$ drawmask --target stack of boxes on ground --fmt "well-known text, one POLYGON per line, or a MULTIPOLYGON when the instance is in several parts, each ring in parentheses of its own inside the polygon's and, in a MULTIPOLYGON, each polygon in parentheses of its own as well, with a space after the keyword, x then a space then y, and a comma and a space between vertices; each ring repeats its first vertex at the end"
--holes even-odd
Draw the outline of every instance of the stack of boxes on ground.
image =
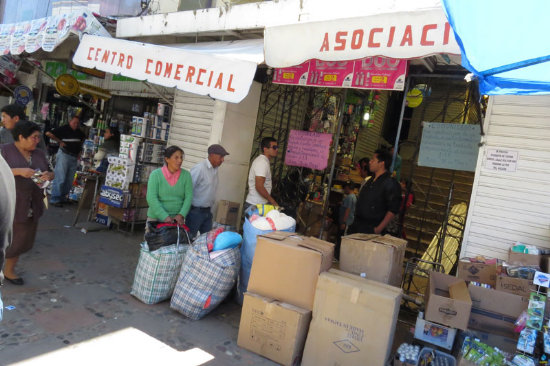
MULTIPOLYGON (((430 272, 429 283, 426 293, 424 314, 420 313, 415 326, 415 338, 450 351, 458 358, 457 364, 462 366, 481 365, 531 365, 546 364, 550 353, 550 334, 548 326, 548 309, 546 294, 550 275, 541 272, 541 265, 548 272, 547 259, 538 248, 517 244, 510 249, 507 261, 493 259, 477 258, 464 258, 459 261, 457 277, 435 272, 430 272)), ((415 365, 423 362, 419 358, 409 360, 402 350, 393 365, 415 365)))
POLYGON ((402 273, 402 262, 406 241, 387 236, 369 235, 353 235, 342 239, 340 271, 333 268, 334 244, 325 241, 288 232, 278 231, 258 236, 247 290, 244 300, 238 338, 238 345, 284 365, 312 365, 384 365, 389 358, 402 294, 399 287, 402 273), (342 258, 368 258, 360 263, 342 258))
POLYGON ((121 135, 119 157, 108 157, 109 165, 106 173, 105 182, 101 189, 98 210, 98 221, 108 223, 106 217, 117 222, 142 222, 146 220, 147 207, 146 194, 146 183, 151 172, 161 166, 164 161, 164 152, 169 131, 169 106, 159 103, 156 114, 146 112, 143 117, 133 116, 131 135, 121 135))

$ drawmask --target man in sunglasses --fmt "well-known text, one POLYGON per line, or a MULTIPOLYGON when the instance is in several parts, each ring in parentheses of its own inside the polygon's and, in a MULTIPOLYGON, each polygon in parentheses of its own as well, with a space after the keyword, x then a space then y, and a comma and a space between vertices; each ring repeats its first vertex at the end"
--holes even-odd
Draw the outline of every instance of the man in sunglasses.
POLYGON ((275 206, 278 206, 278 204, 271 195, 272 186, 272 182, 270 162, 278 153, 278 148, 277 141, 271 137, 266 137, 262 139, 261 144, 262 154, 257 157, 253 162, 250 169, 248 177, 248 183, 249 191, 245 201, 244 209, 245 211, 252 205, 269 203, 275 206))

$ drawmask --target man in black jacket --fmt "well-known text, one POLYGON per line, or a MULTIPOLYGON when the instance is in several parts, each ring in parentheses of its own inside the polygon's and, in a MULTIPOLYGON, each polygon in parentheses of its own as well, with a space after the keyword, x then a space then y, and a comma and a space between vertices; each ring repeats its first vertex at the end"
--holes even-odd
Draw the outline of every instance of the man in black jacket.
POLYGON ((357 233, 384 234, 386 227, 397 213, 399 212, 401 200, 401 192, 400 187, 396 180, 392 178, 388 170, 391 164, 392 156, 387 150, 377 150, 369 162, 369 170, 373 175, 361 188, 357 201, 354 221, 349 229, 349 233, 357 233))

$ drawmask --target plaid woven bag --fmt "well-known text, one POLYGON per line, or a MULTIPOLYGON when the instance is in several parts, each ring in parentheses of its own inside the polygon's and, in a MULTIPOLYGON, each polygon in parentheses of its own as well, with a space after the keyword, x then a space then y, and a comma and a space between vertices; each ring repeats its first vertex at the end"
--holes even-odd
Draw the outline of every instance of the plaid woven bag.
POLYGON ((146 244, 142 242, 138 264, 136 270, 133 284, 131 294, 146 304, 155 304, 161 302, 170 298, 173 292, 179 272, 189 247, 189 245, 178 243, 162 247, 154 251, 150 252, 146 244))
POLYGON ((219 305, 230 292, 236 282, 240 265, 240 252, 238 247, 217 252, 208 253, 207 240, 207 232, 198 237, 186 254, 176 286, 170 302, 170 307, 193 320, 201 319, 219 305))

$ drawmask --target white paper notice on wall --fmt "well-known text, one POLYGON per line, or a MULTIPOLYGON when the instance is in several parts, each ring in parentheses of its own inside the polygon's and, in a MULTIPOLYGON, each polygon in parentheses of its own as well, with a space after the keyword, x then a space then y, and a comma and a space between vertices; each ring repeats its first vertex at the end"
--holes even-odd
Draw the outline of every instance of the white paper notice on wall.
POLYGON ((516 172, 518 159, 519 156, 518 151, 498 148, 488 148, 486 152, 484 168, 487 170, 498 172, 516 172))

